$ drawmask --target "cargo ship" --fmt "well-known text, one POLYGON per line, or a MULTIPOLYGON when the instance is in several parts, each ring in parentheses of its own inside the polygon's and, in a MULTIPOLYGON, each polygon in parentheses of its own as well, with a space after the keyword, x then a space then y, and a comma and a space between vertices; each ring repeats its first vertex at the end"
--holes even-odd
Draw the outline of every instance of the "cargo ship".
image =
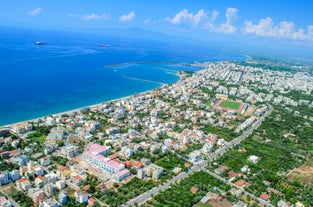
POLYGON ((37 41, 36 44, 37 45, 45 45, 49 43, 45 42, 41 42, 37 41))
POLYGON ((109 48, 110 46, 106 44, 102 44, 98 46, 101 46, 99 47, 105 48, 109 48))

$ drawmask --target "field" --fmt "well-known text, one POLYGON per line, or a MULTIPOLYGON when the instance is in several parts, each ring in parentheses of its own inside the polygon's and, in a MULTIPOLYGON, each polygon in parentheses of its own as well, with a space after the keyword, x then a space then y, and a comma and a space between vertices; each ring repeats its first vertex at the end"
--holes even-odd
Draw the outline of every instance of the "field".
POLYGON ((226 100, 224 101, 219 105, 224 108, 228 108, 232 109, 237 110, 239 109, 241 104, 237 102, 229 101, 226 100))
POLYGON ((304 164, 297 168, 291 171, 291 173, 289 173, 287 177, 289 181, 294 182, 294 181, 298 181, 304 185, 309 185, 309 186, 313 184, 313 167, 304 164))

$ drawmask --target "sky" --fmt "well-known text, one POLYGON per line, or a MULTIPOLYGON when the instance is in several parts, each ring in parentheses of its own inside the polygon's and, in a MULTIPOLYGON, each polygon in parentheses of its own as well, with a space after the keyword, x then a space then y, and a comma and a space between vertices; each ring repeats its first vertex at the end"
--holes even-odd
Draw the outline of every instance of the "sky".
POLYGON ((299 0, 295 1, 283 0, 182 0, 158 0, 134 0, 130 1, 122 0, 47 0, 1 0, 0 25, 23 26, 58 29, 97 29, 108 30, 113 28, 120 29, 136 27, 171 35, 211 41, 231 41, 246 44, 254 44, 265 47, 278 46, 283 49, 303 48, 313 50, 313 0, 299 0))

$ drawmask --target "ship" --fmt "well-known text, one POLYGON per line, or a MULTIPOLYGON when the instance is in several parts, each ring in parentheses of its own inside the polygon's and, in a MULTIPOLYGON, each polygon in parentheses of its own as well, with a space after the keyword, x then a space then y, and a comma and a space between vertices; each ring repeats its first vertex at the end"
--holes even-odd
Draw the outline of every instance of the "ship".
POLYGON ((37 41, 36 44, 37 45, 44 45, 49 43, 46 42, 41 42, 37 41))
POLYGON ((109 48, 110 46, 106 44, 102 44, 98 46, 101 46, 99 47, 105 48, 109 48))

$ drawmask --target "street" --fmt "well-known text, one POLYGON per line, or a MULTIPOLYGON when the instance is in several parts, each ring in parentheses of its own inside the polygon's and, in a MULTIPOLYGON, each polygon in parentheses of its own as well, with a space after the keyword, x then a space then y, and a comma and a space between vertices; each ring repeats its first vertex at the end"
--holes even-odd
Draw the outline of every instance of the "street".
MULTIPOLYGON (((268 106, 269 110, 257 121, 249 128, 245 131, 239 136, 223 147, 215 151, 210 158, 207 159, 208 162, 204 161, 204 160, 198 164, 194 165, 187 173, 183 172, 173 178, 169 181, 165 183, 160 186, 155 187, 148 191, 134 198, 127 202, 123 205, 121 206, 133 206, 135 203, 142 204, 148 200, 151 199, 152 195, 156 195, 161 191, 159 190, 164 190, 168 188, 169 186, 177 181, 178 182, 194 172, 200 170, 205 170, 206 172, 210 172, 204 169, 207 165, 207 163, 213 161, 217 158, 222 155, 229 149, 230 149, 238 144, 247 137, 252 134, 255 129, 259 127, 266 117, 270 115, 273 111, 273 107, 272 106, 268 104, 268 106)), ((247 195, 249 195, 265 205, 269 206, 273 206, 271 204, 258 198, 253 195, 249 193, 244 191, 247 195)), ((226 183, 230 185, 235 185, 222 178, 221 180, 226 183)))

